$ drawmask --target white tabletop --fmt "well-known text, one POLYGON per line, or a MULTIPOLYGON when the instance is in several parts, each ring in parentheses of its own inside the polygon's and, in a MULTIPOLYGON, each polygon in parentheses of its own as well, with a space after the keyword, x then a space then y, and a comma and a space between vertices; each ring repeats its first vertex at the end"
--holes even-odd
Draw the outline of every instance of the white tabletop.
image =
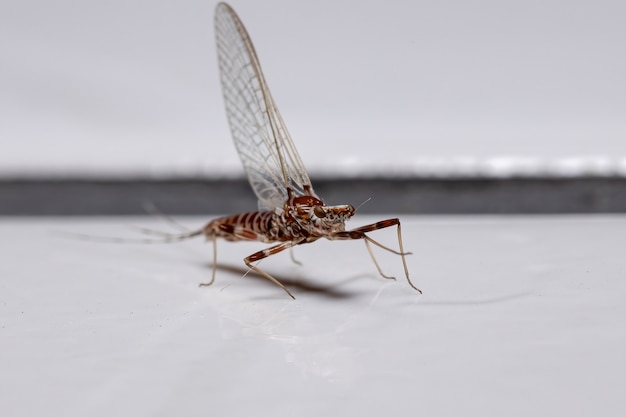
MULTIPOLYGON (((219 265, 217 281, 211 288, 197 288, 210 277, 210 246, 200 241, 166 245, 107 244, 66 239, 52 233, 56 231, 132 237, 136 234, 124 226, 129 223, 167 230, 158 220, 142 218, 0 218, 0 410, 10 416, 143 416, 270 415, 274 416, 377 415, 480 416, 490 415, 619 416, 625 413, 624 385, 626 341, 625 326, 626 216, 559 217, 407 217, 402 218, 405 247, 414 253, 408 260, 413 280, 425 293, 421 296, 407 286, 398 257, 375 251, 384 270, 399 277, 396 283, 378 277, 362 242, 321 242, 296 248, 295 255, 304 265, 292 264, 287 252, 263 261, 262 267, 287 283, 298 300, 290 300, 281 289, 263 279, 245 274, 242 258, 264 246, 256 243, 218 243, 219 265)), ((386 229, 372 235, 394 247, 395 232, 386 229)), ((181 218, 185 225, 198 228, 209 219, 181 218)), ((354 226, 383 218, 356 217, 354 226)))

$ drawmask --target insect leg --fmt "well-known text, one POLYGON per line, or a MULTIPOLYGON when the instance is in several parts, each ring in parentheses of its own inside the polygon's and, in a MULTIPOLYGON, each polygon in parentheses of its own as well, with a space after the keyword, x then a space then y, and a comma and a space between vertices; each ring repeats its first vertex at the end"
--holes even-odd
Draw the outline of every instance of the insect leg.
POLYGON ((251 263, 268 257, 278 253, 284 250, 292 247, 300 243, 300 241, 287 241, 271 247, 265 249, 255 253, 249 256, 244 259, 245 264, 251 269, 255 271, 271 281, 280 287, 293 299, 296 299, 287 288, 279 281, 268 273, 256 266, 251 263))
POLYGON ((421 294, 423 292, 413 284, 409 276, 408 268, 405 255, 411 254, 408 252, 404 252, 403 243, 401 232, 401 227, 399 219, 395 218, 381 221, 354 229, 349 231, 336 232, 330 235, 329 240, 337 239, 341 240, 350 239, 364 239, 368 250, 372 259, 380 274, 385 278, 393 278, 383 274, 376 260, 375 259, 369 243, 371 243, 385 250, 401 256, 406 278, 410 286, 421 294), (380 243, 366 235, 367 232, 378 230, 393 226, 397 227, 398 242, 400 251, 396 251, 380 243))
POLYGON ((209 282, 205 283, 200 283, 199 286, 202 287, 209 286, 213 284, 215 280, 217 265, 217 238, 215 233, 213 233, 212 235, 211 233, 211 238, 213 249, 213 259, 212 272, 211 279, 209 282))
POLYGON ((292 262, 299 266, 303 265, 302 262, 299 261, 295 258, 294 253, 293 247, 291 247, 289 251, 292 262))
POLYGON ((384 274, 377 261, 372 250, 369 242, 367 238, 367 236, 365 236, 364 241, 369 254, 375 266, 379 273, 383 278, 393 280, 395 281, 396 279, 395 277, 384 274))

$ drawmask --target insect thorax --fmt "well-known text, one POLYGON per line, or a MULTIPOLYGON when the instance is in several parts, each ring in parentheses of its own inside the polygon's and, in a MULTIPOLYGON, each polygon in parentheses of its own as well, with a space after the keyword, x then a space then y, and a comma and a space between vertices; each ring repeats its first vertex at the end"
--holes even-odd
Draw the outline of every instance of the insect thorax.
POLYGON ((292 198, 285 205, 284 209, 275 214, 272 230, 279 233, 276 237, 280 240, 285 240, 301 238, 318 238, 327 236, 333 233, 345 230, 345 222, 354 215, 355 211, 354 207, 350 205, 330 206, 325 205, 322 201, 317 198, 310 196, 301 196, 292 198))

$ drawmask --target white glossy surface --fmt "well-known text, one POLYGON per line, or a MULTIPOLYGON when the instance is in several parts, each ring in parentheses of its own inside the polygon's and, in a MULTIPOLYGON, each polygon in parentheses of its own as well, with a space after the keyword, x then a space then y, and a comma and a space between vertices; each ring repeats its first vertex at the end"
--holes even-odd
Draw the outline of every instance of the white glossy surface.
MULTIPOLYGON (((157 221, 140 218, 20 218, 0 218, 0 408, 6 416, 60 415, 69 416, 344 415, 376 416, 386 415, 471 416, 499 415, 622 416, 626 410, 624 395, 626 287, 626 217, 403 217, 405 246, 415 253, 408 261, 414 281, 425 291, 420 297, 401 280, 388 283, 378 277, 361 242, 321 242, 297 248, 295 254, 305 265, 293 265, 286 253, 264 261, 263 266, 280 278, 290 278, 296 302, 265 280, 249 276, 243 279, 241 258, 263 245, 221 243, 218 248, 221 266, 214 287, 197 288, 210 274, 210 247, 199 240, 175 245, 132 245, 93 243, 60 238, 49 233, 56 230, 115 236, 133 236, 124 223, 164 228, 157 221)), ((400 260, 376 251, 386 272, 401 275, 400 260)), ((393 245, 394 232, 387 230, 374 234, 382 241, 393 245)), ((185 225, 199 226, 208 219, 184 218, 185 225)), ((356 218, 354 226, 381 218, 356 218)))
MULTIPOLYGON (((563 0, 498 2, 493 0, 428 2, 405 1, 341 2, 325 0, 314 2, 232 0, 232 4, 250 31, 271 89, 305 163, 315 175, 385 172, 446 174, 520 171, 527 174, 553 172, 626 173, 626 55, 624 51, 626 2, 620 1, 569 2, 563 0)), ((76 175, 115 176, 238 175, 242 173, 228 130, 219 82, 213 33, 214 1, 199 0, 89 2, 30 0, 2 2, 0 19, 0 175, 76 175)))

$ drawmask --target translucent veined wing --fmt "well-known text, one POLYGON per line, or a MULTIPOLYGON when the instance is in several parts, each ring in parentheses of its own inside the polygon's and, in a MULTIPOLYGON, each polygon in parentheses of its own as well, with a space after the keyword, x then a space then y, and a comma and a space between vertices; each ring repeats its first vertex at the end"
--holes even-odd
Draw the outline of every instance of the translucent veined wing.
POLYGON ((259 206, 265 209, 274 209, 283 207, 288 197, 288 187, 292 189, 295 195, 314 195, 308 175, 267 86, 253 45, 245 28, 233 9, 225 3, 219 3, 216 10, 215 25, 220 75, 227 114, 233 138, 250 183, 259 200, 259 206))

